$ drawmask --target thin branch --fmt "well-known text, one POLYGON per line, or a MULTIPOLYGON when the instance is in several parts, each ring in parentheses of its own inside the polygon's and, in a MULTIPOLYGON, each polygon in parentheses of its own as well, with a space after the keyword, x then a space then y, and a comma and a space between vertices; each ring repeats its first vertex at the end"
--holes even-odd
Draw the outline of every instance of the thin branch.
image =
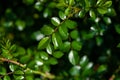
MULTIPOLYGON (((40 75, 46 78, 53 79, 55 78, 55 76, 49 73, 44 73, 40 71, 36 71, 29 68, 25 68, 27 69, 24 71, 29 71, 29 69, 32 73, 40 75)), ((7 59, 5 58, 0 58, 0 61, 12 63, 17 65, 23 68, 27 67, 26 66, 25 64, 22 64, 16 61, 7 59)))

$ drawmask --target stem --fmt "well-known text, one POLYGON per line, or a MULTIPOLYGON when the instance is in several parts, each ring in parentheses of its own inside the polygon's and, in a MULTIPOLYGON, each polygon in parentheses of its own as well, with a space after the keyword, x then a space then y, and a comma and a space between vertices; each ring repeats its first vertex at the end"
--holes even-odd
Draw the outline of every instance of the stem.
MULTIPOLYGON (((40 75, 46 78, 53 79, 55 78, 55 76, 49 73, 44 73, 40 71, 36 71, 29 68, 25 68, 27 69, 24 71, 29 71, 29 69, 32 73, 40 75)), ((0 58, 0 61, 12 63, 17 65, 23 68, 27 67, 26 66, 25 64, 22 64, 16 61, 7 59, 5 58, 0 58)))

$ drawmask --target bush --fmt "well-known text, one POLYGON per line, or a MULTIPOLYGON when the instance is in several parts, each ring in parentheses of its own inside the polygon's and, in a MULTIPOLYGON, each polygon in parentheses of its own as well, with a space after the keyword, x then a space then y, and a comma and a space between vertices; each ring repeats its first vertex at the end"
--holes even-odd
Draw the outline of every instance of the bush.
POLYGON ((11 0, 4 1, 0 0, 0 14, 1 12, 0 21, 0 76, 0 80, 89 80, 87 79, 94 80, 118 80, 120 79, 119 75, 120 71, 120 61, 119 57, 120 39, 119 37, 120 33, 120 26, 119 22, 120 22, 118 14, 120 11, 120 2, 116 0, 58 0, 23 0, 15 1, 17 0, 9 1, 11 0))

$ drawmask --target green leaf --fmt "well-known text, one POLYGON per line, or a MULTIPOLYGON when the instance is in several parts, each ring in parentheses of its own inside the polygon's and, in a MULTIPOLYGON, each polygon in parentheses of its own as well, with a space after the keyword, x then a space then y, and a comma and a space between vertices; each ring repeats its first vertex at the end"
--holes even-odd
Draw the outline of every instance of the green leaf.
POLYGON ((49 64, 54 65, 58 64, 58 63, 57 59, 51 57, 49 60, 49 64))
POLYGON ((70 35, 72 39, 77 39, 79 36, 79 32, 76 30, 72 30, 74 31, 70 32, 70 35))
POLYGON ((51 16, 52 13, 50 9, 48 8, 46 8, 43 13, 43 17, 46 18, 50 16, 51 16))
POLYGON ((14 57, 8 52, 10 51, 6 49, 2 49, 2 53, 3 52, 1 55, 6 58, 8 59, 12 59, 14 57))
POLYGON ((104 14, 107 13, 108 9, 105 7, 98 7, 97 10, 100 14, 104 14))
POLYGON ((9 76, 4 76, 3 80, 11 80, 9 76))
POLYGON ((86 55, 84 56, 80 59, 80 65, 82 68, 86 68, 85 67, 88 63, 88 59, 86 55))
POLYGON ((48 46, 47 45, 46 50, 48 54, 52 54, 53 50, 52 51, 52 47, 49 43, 48 46))
POLYGON ((50 66, 46 65, 43 65, 43 71, 46 72, 50 72, 50 66))
POLYGON ((85 2, 85 9, 87 12, 90 8, 90 1, 88 0, 84 0, 85 2))
POLYGON ((71 8, 70 10, 69 6, 66 10, 65 8, 65 14, 67 17, 70 13, 71 8))
POLYGON ((92 10, 90 10, 89 13, 90 17, 94 19, 96 18, 96 15, 94 11, 92 10))
POLYGON ((69 39, 68 38, 68 28, 67 30, 66 26, 61 25, 58 30, 59 30, 59 32, 63 40, 69 39))
POLYGON ((82 18, 86 15, 86 13, 84 9, 82 9, 78 14, 79 17, 82 18))
POLYGON ((53 17, 51 18, 51 22, 54 26, 58 26, 60 23, 60 21, 58 17, 53 17))
POLYGON ((16 50, 19 55, 23 55, 27 52, 26 51, 23 47, 19 46, 18 45, 16 50))
POLYGON ((45 25, 41 28, 41 32, 45 35, 49 35, 53 33, 54 31, 50 26, 46 25, 45 25))
POLYGON ((9 68, 13 73, 17 68, 17 66, 13 64, 11 64, 10 63, 9 68))
MULTIPOLYGON (((35 60, 36 64, 36 67, 42 66, 44 63, 42 59, 37 59, 35 60)), ((45 59, 45 58, 44 57, 44 59, 45 59)))
POLYGON ((71 43, 67 41, 63 43, 62 51, 64 52, 68 52, 70 50, 71 46, 70 43, 71 45, 71 43))
POLYGON ((104 17, 103 19, 106 24, 111 24, 112 21, 111 21, 110 17, 104 17))
POLYGON ((54 45, 54 47, 55 49, 63 47, 62 46, 62 40, 59 34, 55 33, 53 33, 52 37, 52 41, 54 45))
POLYGON ((99 46, 102 44, 103 40, 101 37, 96 37, 96 44, 99 46))
POLYGON ((5 75, 6 73, 6 68, 1 66, 0 67, 0 75, 5 75))
POLYGON ((69 5, 73 5, 74 4, 74 0, 69 0, 69 5))
POLYGON ((120 34, 120 24, 116 24, 115 27, 116 32, 119 34, 120 34))
POLYGON ((99 6, 102 6, 100 5, 104 4, 105 1, 103 0, 98 0, 96 4, 99 6))
POLYGON ((17 20, 15 23, 15 24, 17 27, 19 31, 21 31, 26 27, 26 23, 25 22, 21 20, 17 20))
POLYGON ((65 22, 66 26, 70 29, 73 29, 77 27, 77 23, 74 21, 70 20, 66 20, 65 22))
POLYGON ((80 51, 82 47, 82 44, 81 43, 77 41, 73 41, 72 44, 72 48, 75 50, 80 51))
POLYGON ((107 15, 112 16, 116 16, 116 12, 114 8, 108 8, 108 10, 107 15))
POLYGON ((31 57, 30 55, 24 55, 24 56, 20 58, 20 62, 23 63, 28 63, 26 62, 30 61, 31 57))
POLYGON ((79 66, 73 66, 70 70, 70 74, 73 76, 79 75, 81 67, 79 66))
POLYGON ((17 80, 24 80, 24 76, 20 76, 14 75, 14 79, 17 80))
POLYGON ((100 65, 98 68, 97 72, 99 73, 103 72, 107 70, 107 66, 105 65, 100 65))
POLYGON ((36 8, 39 12, 40 11, 43 9, 43 6, 41 6, 41 2, 39 1, 38 0, 35 4, 34 8, 35 6, 35 10, 36 8))
POLYGON ((42 49, 46 48, 49 43, 49 37, 45 37, 42 39, 41 40, 38 45, 38 49, 42 49))
POLYGON ((84 76, 88 76, 92 74, 93 72, 92 68, 93 64, 94 63, 89 62, 91 63, 89 63, 85 66, 83 71, 82 74, 84 76))
POLYGON ((15 44, 10 47, 10 51, 13 52, 16 50, 16 45, 15 44))
POLYGON ((42 51, 40 53, 41 59, 46 60, 48 60, 48 54, 46 52, 42 51))
POLYGON ((63 52, 59 51, 57 51, 53 53, 53 56, 56 58, 60 58, 64 55, 63 52))
POLYGON ((120 43, 116 46, 119 48, 120 48, 120 43))
POLYGON ((73 50, 71 50, 68 55, 68 58, 71 64, 75 65, 78 64, 79 56, 77 52, 73 50))
POLYGON ((112 5, 112 1, 106 1, 102 6, 106 7, 110 7, 112 5))
POLYGON ((62 20, 66 19, 66 15, 63 13, 65 12, 59 11, 59 16, 62 20))
POLYGON ((19 75, 23 75, 25 73, 21 70, 18 70, 14 72, 14 74, 19 75))

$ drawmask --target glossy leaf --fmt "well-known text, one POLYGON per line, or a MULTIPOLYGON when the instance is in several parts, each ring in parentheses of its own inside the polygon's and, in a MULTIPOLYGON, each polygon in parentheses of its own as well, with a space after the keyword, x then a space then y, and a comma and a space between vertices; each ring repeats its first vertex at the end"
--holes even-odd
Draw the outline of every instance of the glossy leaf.
POLYGON ((112 1, 106 1, 102 6, 106 7, 110 7, 112 5, 112 1))
POLYGON ((112 21, 111 21, 110 17, 104 17, 103 19, 106 24, 111 24, 112 21))
POLYGON ((45 72, 49 72, 50 70, 50 66, 46 65, 43 66, 43 71, 45 72))
POLYGON ((22 63, 27 63, 31 58, 31 56, 30 55, 26 55, 22 57, 21 56, 20 61, 22 63))
POLYGON ((25 22, 21 20, 17 20, 15 23, 19 31, 25 30, 23 29, 26 27, 26 23, 25 22))
POLYGON ((50 14, 52 14, 50 9, 46 8, 43 13, 43 17, 46 18, 50 16, 52 15, 50 14))
POLYGON ((56 58, 60 58, 64 55, 63 52, 59 51, 57 51, 53 53, 53 56, 56 58))
POLYGON ((79 17, 82 18, 84 17, 86 13, 84 9, 82 9, 78 14, 79 17))
POLYGON ((74 0, 69 0, 69 5, 73 5, 74 4, 74 0))
POLYGON ((26 51, 23 47, 19 46, 18 45, 16 50, 19 55, 23 55, 27 52, 26 51))
POLYGON ((52 51, 52 47, 49 43, 48 46, 47 45, 46 50, 48 54, 52 54, 53 50, 52 51))
POLYGON ((107 70, 107 66, 105 65, 100 65, 97 71, 98 72, 100 73, 106 71, 107 70))
POLYGON ((91 16, 94 20, 96 17, 96 15, 94 11, 92 10, 90 10, 89 12, 90 18, 91 16))
POLYGON ((80 59, 80 66, 84 68, 85 68, 85 67, 88 63, 88 59, 86 55, 84 56, 80 59))
POLYGON ((104 0, 98 0, 96 4, 99 6, 103 5, 105 2, 104 0))
POLYGON ((60 21, 58 17, 53 17, 51 18, 51 22, 54 26, 58 26, 60 23, 60 21))
POLYGON ((45 35, 49 35, 53 33, 54 31, 50 26, 46 25, 45 25, 41 28, 41 32, 45 35))
POLYGON ((68 58, 71 64, 76 65, 78 63, 79 57, 77 52, 73 50, 71 50, 68 55, 68 58))
POLYGON ((21 75, 25 74, 24 73, 22 70, 18 70, 14 72, 14 74, 21 75))
POLYGON ((69 52, 69 51, 71 47, 71 43, 67 41, 63 43, 62 51, 65 52, 69 52))
POLYGON ((70 69, 70 73, 72 76, 79 75, 81 67, 79 66, 74 66, 70 69))
POLYGON ((0 75, 5 75, 6 73, 6 68, 1 66, 0 67, 0 75))
POLYGON ((9 76, 4 76, 3 80, 11 80, 9 76))
POLYGON ((107 8, 103 7, 98 7, 97 10, 100 14, 104 14, 107 13, 108 9, 107 11, 107 8))
POLYGON ((72 48, 75 50, 80 51, 82 47, 82 44, 81 43, 77 41, 73 41, 72 44, 72 48))
POLYGON ((64 38, 65 40, 68 39, 68 28, 67 30, 66 26, 62 26, 62 24, 59 28, 59 32, 63 40, 64 38))
POLYGON ((43 9, 43 6, 41 6, 41 2, 39 0, 37 3, 36 1, 34 8, 35 6, 35 10, 36 8, 39 12, 40 11, 43 9))
POLYGON ((65 11, 65 15, 68 16, 70 14, 70 10, 72 10, 68 7, 65 11))
POLYGON ((66 19, 66 16, 64 12, 60 11, 59 12, 59 16, 62 20, 66 19))
POLYGON ((55 33, 53 33, 52 37, 52 41, 54 45, 55 50, 56 49, 61 47, 62 45, 62 40, 59 34, 55 33))
POLYGON ((48 60, 48 54, 46 52, 42 51, 40 53, 41 59, 46 60, 48 60))
POLYGON ((120 25, 118 24, 116 24, 115 27, 116 32, 119 34, 120 34, 120 25))
POLYGON ((51 57, 49 60, 49 63, 52 65, 56 65, 58 63, 57 59, 51 57))
POLYGON ((79 36, 79 32, 76 30, 74 30, 70 32, 70 35, 72 39, 77 39, 79 36))
POLYGON ((49 37, 45 37, 42 39, 41 40, 38 45, 38 49, 42 49, 46 48, 49 43, 49 37))
POLYGON ((70 20, 66 20, 65 22, 67 27, 70 29, 73 29, 77 27, 77 23, 74 21, 70 20))
POLYGON ((14 75, 14 78, 17 80, 23 80, 24 78, 24 76, 20 76, 14 75))
POLYGON ((13 64, 10 64, 9 67, 12 72, 14 72, 17 68, 17 66, 13 64))

